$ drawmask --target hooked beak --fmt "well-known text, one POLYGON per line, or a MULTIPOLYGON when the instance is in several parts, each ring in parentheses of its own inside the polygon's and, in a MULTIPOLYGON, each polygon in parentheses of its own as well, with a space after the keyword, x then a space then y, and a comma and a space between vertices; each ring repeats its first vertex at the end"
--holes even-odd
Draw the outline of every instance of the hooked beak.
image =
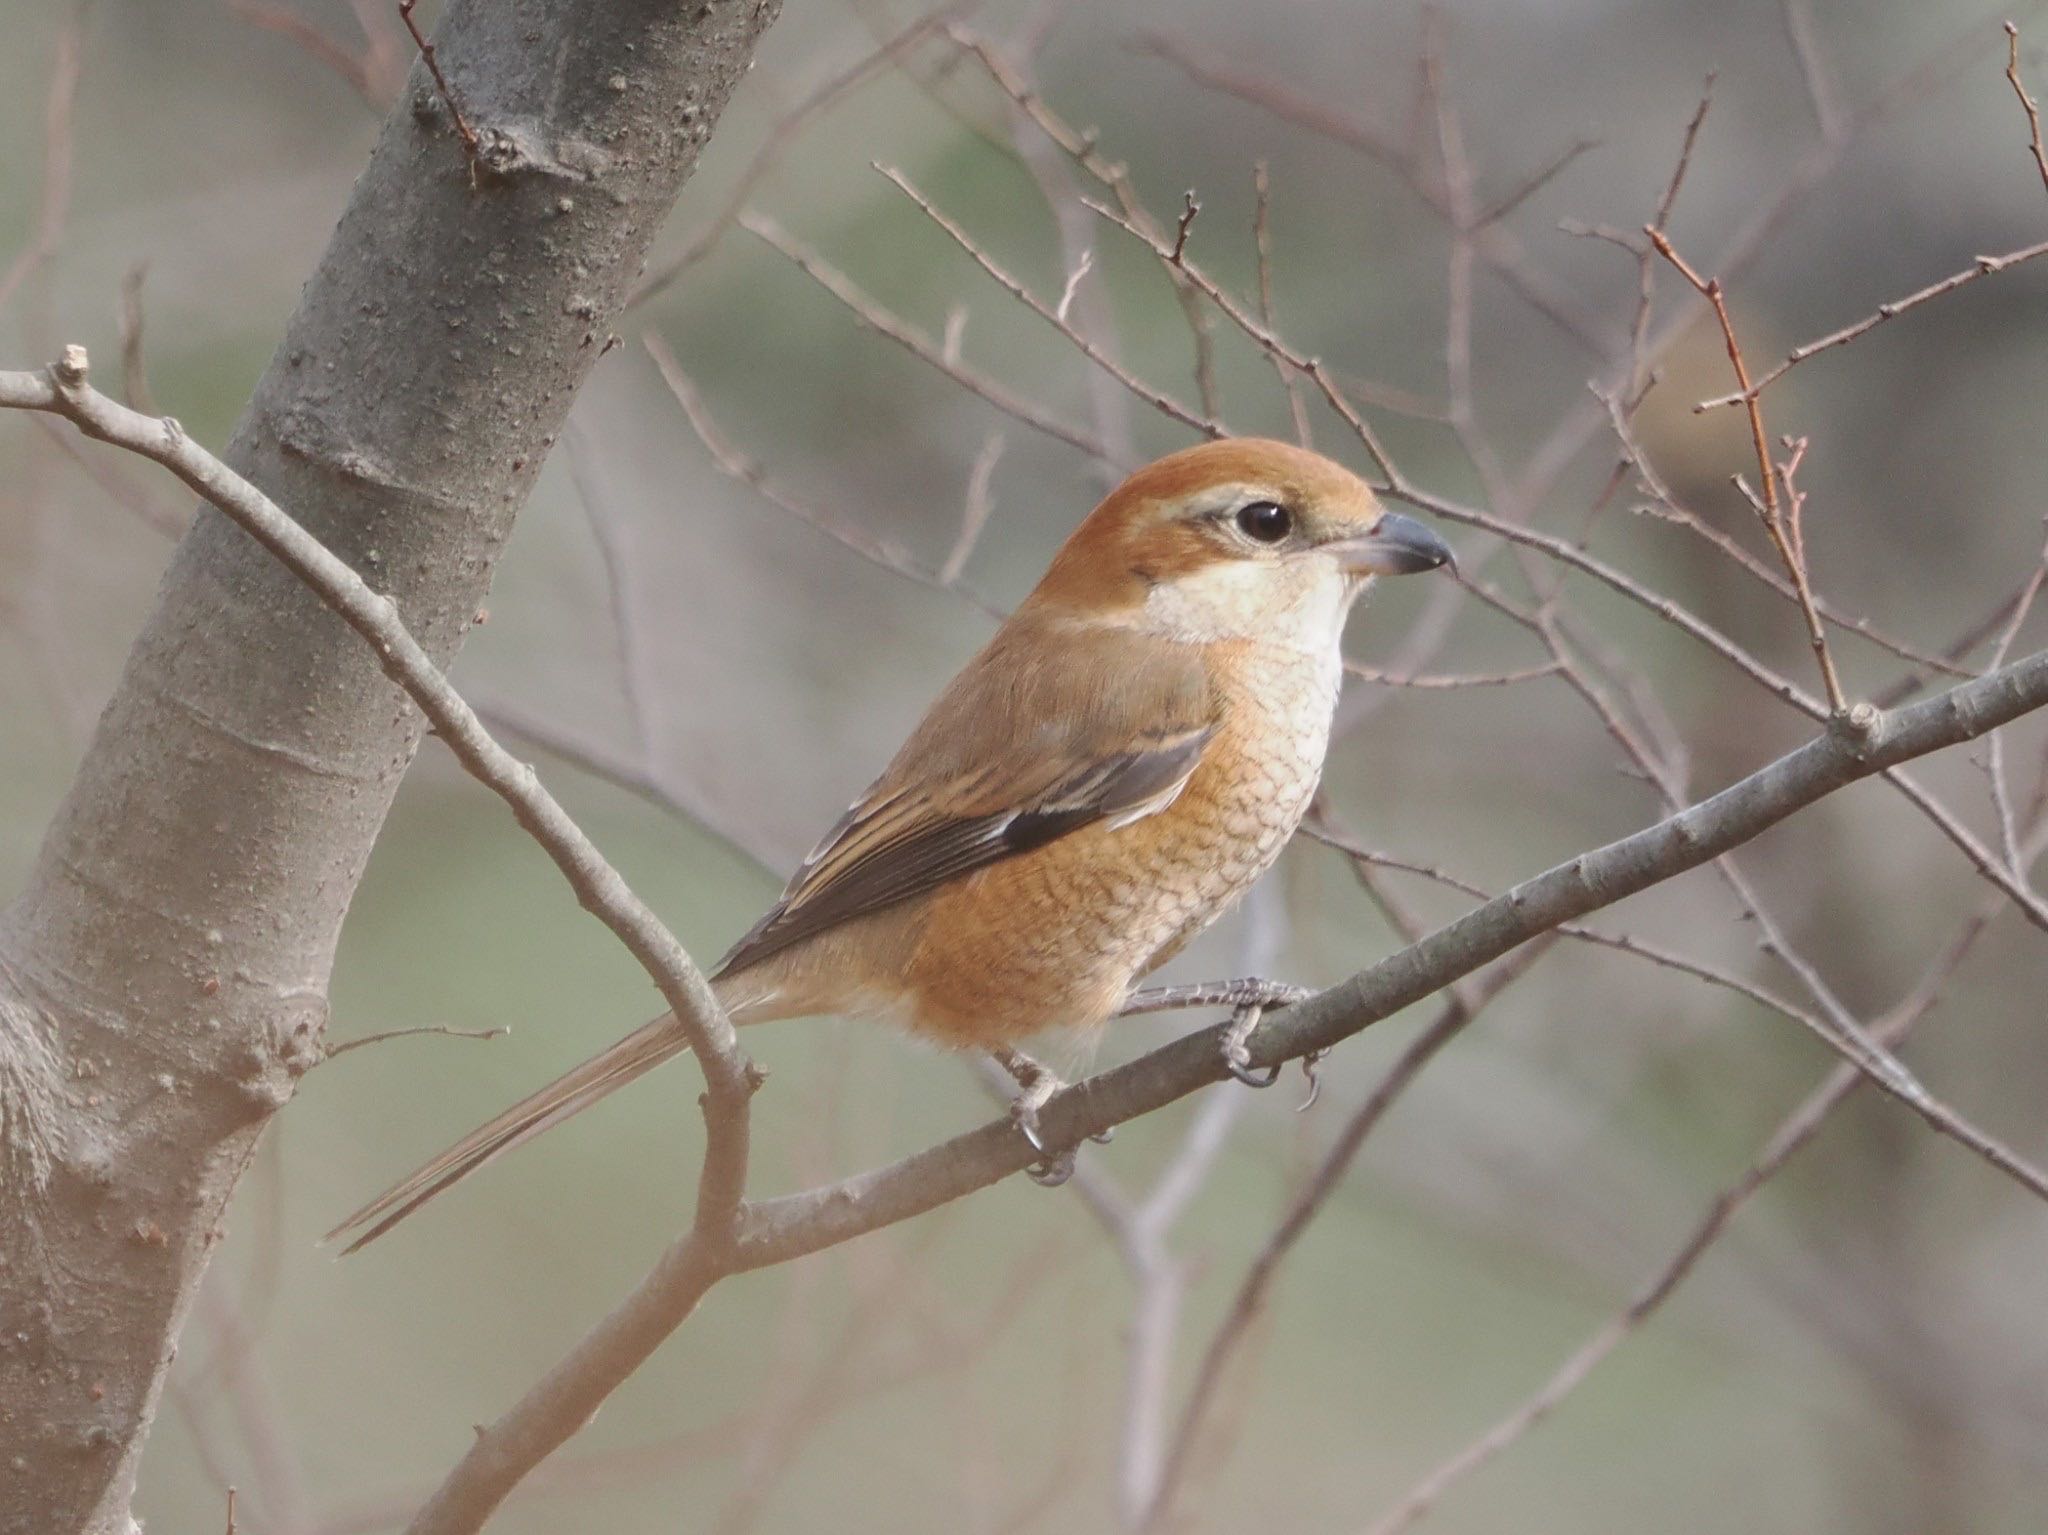
POLYGON ((1454 563, 1452 550, 1437 533, 1415 518, 1396 512, 1385 512, 1372 534, 1343 540, 1330 547, 1348 570, 1362 574, 1405 575, 1436 569, 1454 563))

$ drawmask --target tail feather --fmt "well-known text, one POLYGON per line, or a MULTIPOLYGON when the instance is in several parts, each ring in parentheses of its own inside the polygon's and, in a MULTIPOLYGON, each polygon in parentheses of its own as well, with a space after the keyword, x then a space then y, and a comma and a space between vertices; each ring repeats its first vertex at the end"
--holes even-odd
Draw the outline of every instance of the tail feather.
POLYGON ((671 1015, 663 1014, 489 1121, 337 1225, 322 1241, 358 1232, 341 1255, 352 1253, 385 1232, 440 1193, 505 1152, 541 1134, 689 1047, 687 1036, 671 1015))

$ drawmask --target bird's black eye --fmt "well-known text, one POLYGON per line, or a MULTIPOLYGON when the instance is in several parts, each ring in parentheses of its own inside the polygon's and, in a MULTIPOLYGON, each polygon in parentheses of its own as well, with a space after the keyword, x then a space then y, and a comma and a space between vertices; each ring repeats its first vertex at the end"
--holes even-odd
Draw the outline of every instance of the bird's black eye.
POLYGON ((1257 542, 1270 545, 1279 543, 1289 535, 1293 528, 1293 516, 1286 507, 1271 501, 1254 501, 1240 508, 1235 515, 1236 525, 1245 536, 1257 542))

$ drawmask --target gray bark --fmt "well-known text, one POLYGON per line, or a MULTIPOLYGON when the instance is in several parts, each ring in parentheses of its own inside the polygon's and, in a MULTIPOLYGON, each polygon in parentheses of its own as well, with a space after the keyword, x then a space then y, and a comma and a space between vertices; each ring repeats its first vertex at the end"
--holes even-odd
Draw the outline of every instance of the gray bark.
MULTIPOLYGON (((320 1053, 332 956, 346 907, 420 733, 420 716, 338 617, 248 536, 207 508, 183 542, 24 891, 0 916, 0 1532, 125 1531, 143 1441, 226 1203, 265 1123, 320 1053)), ((438 37, 440 63, 482 148, 472 168, 454 132, 449 105, 416 67, 224 457, 396 602, 412 633, 444 664, 473 621, 504 540, 657 230, 775 11, 778 0, 454 0, 438 37)))

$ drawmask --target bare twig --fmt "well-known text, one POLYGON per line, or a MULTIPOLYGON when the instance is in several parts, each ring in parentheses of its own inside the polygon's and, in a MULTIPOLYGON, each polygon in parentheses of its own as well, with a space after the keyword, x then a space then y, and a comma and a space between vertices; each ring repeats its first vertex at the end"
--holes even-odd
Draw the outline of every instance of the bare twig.
POLYGON ((1782 0, 1781 18, 1800 71, 1801 78, 1823 142, 1840 133, 1844 118, 1831 71, 1816 38, 1809 0, 1782 0))
MULTIPOLYGON (((2048 652, 2041 652, 1919 704, 1884 715, 1862 704, 1855 711, 1870 733, 1856 738, 1832 730, 1712 796, 1635 834, 1557 865, 1345 982, 1268 1018, 1251 1040, 1251 1066, 1259 1069, 1325 1050, 1546 931, 1710 860, 1837 789, 1914 757, 1971 739, 2048 703, 2048 652)), ((752 1205, 737 1260, 745 1268, 768 1266, 899 1221, 969 1193, 1030 1164, 1035 1155, 1004 1119, 883 1168, 825 1188, 752 1205)), ((1221 1077, 1220 1027, 1199 1031, 1054 1096, 1040 1113, 1042 1134, 1068 1145, 1159 1107, 1221 1077)))
POLYGON ((1167 1519, 1175 1495, 1187 1475, 1200 1430, 1221 1386, 1225 1370, 1259 1315, 1282 1262, 1327 1203, 1369 1135, 1425 1066, 1492 1000, 1534 966, 1548 948, 1547 940, 1533 943, 1478 979, 1467 993, 1452 997, 1428 1027, 1405 1049, 1348 1120, 1249 1265, 1205 1350, 1177 1421, 1166 1460, 1141 1528, 1156 1529, 1167 1519))
POLYGON ((819 84, 777 119, 716 212, 692 237, 682 251, 649 269, 626 297, 627 310, 659 294, 700 262, 735 224, 755 190, 812 122, 898 61, 912 48, 929 37, 942 23, 964 12, 972 0, 949 0, 897 31, 885 41, 819 84))
POLYGON ((971 468, 963 506, 962 519, 952 547, 937 574, 938 584, 949 589, 958 585, 993 511, 991 484, 995 468, 1005 449, 1006 437, 998 430, 989 433, 971 468))
POLYGON ((0 309, 4 309, 22 282, 56 253, 69 212, 74 139, 73 119, 82 65, 83 31, 80 5, 57 32, 43 116, 44 139, 39 199, 29 240, 0 274, 0 309))
MULTIPOLYGON (((1257 76, 1233 66, 1195 55, 1180 39, 1168 33, 1151 32, 1137 38, 1138 47, 1170 63, 1198 84, 1255 104, 1283 120, 1362 152, 1400 177, 1409 189, 1438 215, 1448 217, 1446 195, 1417 144, 1332 108, 1325 100, 1277 80, 1257 76)), ((1475 249, 1491 270, 1530 307, 1596 356, 1608 350, 1599 325, 1580 312, 1576 296, 1536 268, 1502 218, 1512 207, 1507 205, 1477 223, 1475 249)), ((1545 178, 1564 166, 1554 161, 1545 178)), ((1565 164, 1576 157, 1568 153, 1559 159, 1565 164)))
POLYGON ((497 1026, 480 1029, 469 1029, 437 1024, 389 1029, 354 1038, 326 1047, 322 1057, 323 1063, 360 1048, 400 1038, 427 1036, 439 1036, 471 1040, 490 1040, 510 1034, 510 1026, 497 1026))
MULTIPOLYGON (((2012 1172, 2016 1158, 2006 1147, 1944 1103, 1932 1097, 1904 1065, 1850 1014, 1803 956, 1792 947, 1730 858, 1716 860, 1749 915, 1764 929, 1763 948, 1790 968, 1823 1009, 1819 1015, 1723 970, 1626 936, 1605 934, 1574 923, 1559 923, 1555 929, 1560 935, 1612 948, 1696 977, 1736 993, 1804 1026, 1835 1052, 1893 1092, 1937 1129, 2005 1171, 2012 1172)), ((1321 827, 1309 827, 1310 833, 1359 861, 1385 861, 1321 827)), ((1400 865, 1481 897, 1485 892, 1426 866, 1400 865)), ((2029 1168, 2014 1175, 2031 1188, 2042 1175, 2029 1168)))
POLYGON ((663 811, 679 817, 720 841, 740 858, 757 864, 764 872, 776 873, 778 861, 763 841, 736 824, 732 815, 722 806, 697 793, 639 753, 626 753, 572 729, 554 714, 530 708, 505 698, 478 691, 472 693, 473 706, 494 732, 559 758, 582 772, 620 788, 663 811))
POLYGON ((604 482, 603 455, 593 448, 586 429, 573 416, 565 432, 571 479, 603 569, 620 685, 634 737, 643 758, 652 756, 657 746, 659 693, 649 673, 640 617, 632 582, 634 563, 619 508, 604 482))
POLYGON ((1848 707, 1838 678, 1821 619, 1814 605, 1799 515, 1803 498, 1792 499, 1788 506, 1782 504, 1779 488, 1781 473, 1772 458, 1758 389, 1754 386, 1718 279, 1704 278, 1680 256, 1661 227, 1651 223, 1644 231, 1657 250, 1713 308, 1743 400, 1756 456, 1761 489, 1757 511, 1796 591, 1831 711, 1840 716, 1848 707))
MULTIPOLYGON (((1052 111, 1026 74, 982 38, 958 25, 947 29, 954 43, 979 63, 999 90, 1009 97, 1016 114, 1033 125, 1084 172, 1108 190, 1128 216, 1156 234, 1160 230, 1137 195, 1126 168, 1105 158, 1096 147, 1094 132, 1077 130, 1052 111)), ((1220 416, 1214 361, 1211 319, 1194 289, 1169 266, 1168 274, 1190 334, 1197 387, 1203 415, 1213 421, 1220 416)), ((1186 228, 1195 214, 1184 204, 1183 221, 1174 238, 1185 247, 1186 228)), ((1062 240, 1072 245, 1071 233, 1062 216, 1062 240)), ((1038 168, 1034 172, 1051 197, 1049 183, 1038 168)))
POLYGON ((376 68, 373 47, 360 52, 354 51, 298 12, 269 0, 224 0, 229 11, 252 26, 285 37, 344 80, 368 106, 381 110, 387 103, 382 99, 381 80, 376 68))
POLYGON ((675 1326, 719 1275, 740 1215, 748 1145, 748 1102, 760 1080, 702 975, 661 921, 635 894, 526 766, 497 744, 405 627, 391 599, 378 593, 256 488, 192 441, 173 420, 144 418, 88 386, 86 351, 74 345, 46 373, 0 373, 0 408, 48 411, 69 419, 89 436, 126 448, 162 465, 233 520, 310 587, 369 644, 387 673, 413 699, 463 765, 505 800, 525 830, 546 850, 585 906, 614 932, 652 978, 685 1033, 705 1075, 706 1150, 694 1224, 656 1271, 672 1280, 659 1313, 668 1325, 621 1338, 601 1327, 592 1351, 485 1430, 413 1524, 419 1535, 475 1528, 529 1467, 577 1430, 617 1381, 675 1326), (680 1311, 672 1309, 677 1295, 689 1297, 680 1311))
MULTIPOLYGON (((378 593, 252 485, 192 441, 172 418, 145 418, 89 386, 85 348, 73 346, 43 374, 0 373, 0 409, 42 410, 69 419, 86 435, 130 450, 163 466, 241 526, 312 589, 369 644, 394 682, 405 690, 464 766, 506 800, 525 829, 547 850, 585 905, 614 931, 654 980, 687 1032, 712 1084, 714 1143, 721 1143, 722 1181, 740 1171, 729 1162, 745 1145, 732 1143, 736 1127, 742 1133, 751 1069, 707 984, 676 940, 631 890, 532 773, 496 743, 406 629, 391 599, 378 593)), ((707 1192, 732 1207, 739 1191, 713 1183, 707 1192)))
MULTIPOLYGON (((1395 468, 1376 432, 1338 388, 1325 365, 1274 335, 1192 262, 1183 263, 1183 271, 1226 317, 1256 344, 1304 375, 1352 430, 1384 478, 1378 489, 1448 519, 1483 529, 1503 539, 1535 549, 1602 582, 1678 628, 1730 662, 1773 695, 1813 718, 1826 719, 1829 710, 1705 621, 1621 571, 1564 540, 1504 521, 1497 516, 1454 502, 1418 487, 1395 468)), ((1097 214, 1148 245, 1163 260, 1171 251, 1114 210, 1090 202, 1097 214)))
POLYGON ((1000 411, 1101 461, 1116 463, 1109 449, 1088 431, 1056 419, 993 378, 959 361, 947 348, 910 323, 893 316, 815 252, 798 243, 781 225, 757 211, 741 216, 740 226, 782 254, 874 331, 923 360, 1000 411))
MULTIPOLYGON (((994 261, 959 224, 938 209, 900 173, 893 168, 878 165, 874 167, 970 256, 982 270, 1038 316, 1059 331, 1081 354, 1139 399, 1179 423, 1212 438, 1224 435, 1224 427, 1205 410, 1197 413, 1139 379, 1060 314, 994 261)), ((1193 219, 1192 210, 1183 217, 1174 239, 1176 254, 1170 259, 1178 266, 1193 219)), ((1197 208, 1190 195, 1189 210, 1197 208)))
POLYGON ((1852 342, 1888 321, 1976 281, 2037 260, 2048 253, 2048 240, 1998 255, 1979 257, 1968 267, 1908 295, 1879 305, 1870 315, 1825 336, 1791 349, 1785 359, 1737 392, 1699 402, 1693 409, 1702 412, 1726 406, 1750 404, 1750 394, 1760 394, 1796 365, 1820 353, 1852 342))
MULTIPOLYGON (((1175 1151, 1142 1199, 1107 1202, 1096 1209, 1119 1249, 1135 1290, 1126 1369, 1126 1386, 1118 1468, 1119 1501, 1126 1526, 1140 1526, 1159 1499, 1168 1462, 1168 1413, 1174 1358, 1192 1265, 1171 1247, 1172 1230, 1209 1175, 1247 1103, 1248 1094, 1227 1090, 1210 1093, 1199 1107, 1175 1151)), ((1239 960, 1244 974, 1271 974, 1285 946, 1288 927, 1280 889, 1268 883, 1253 890, 1239 960)))
MULTIPOLYGON (((1453 1487, 1504 1451, 1550 1414, 1609 1355, 1636 1333, 1673 1295, 1751 1197, 1812 1139, 1838 1106, 1855 1092, 1863 1079, 1851 1068, 1839 1065, 1773 1132, 1744 1173, 1714 1200, 1669 1261, 1660 1267, 1625 1309, 1596 1332, 1555 1371, 1543 1387, 1464 1448, 1438 1465, 1371 1526, 1368 1535, 1397 1535, 1420 1519, 1453 1487)), ((1999 908, 1988 902, 1968 918, 1893 1011, 1874 1031, 1888 1047, 1898 1044, 1931 1009, 1947 976, 1957 967, 1999 908)))
POLYGON ((1346 659, 1345 667, 1346 674, 1383 686, 1427 690, 1442 690, 1513 685, 1556 676, 1564 669, 1555 659, 1534 667, 1483 674, 1449 675, 1417 674, 1398 675, 1346 659))
POLYGON ((453 127, 474 177, 481 149, 479 137, 465 116, 460 100, 439 65, 434 44, 426 37, 413 17, 418 0, 398 0, 398 14, 412 40, 439 94, 449 110, 453 127))
POLYGON ((1506 218, 1537 193, 1557 179, 1582 156, 1601 147, 1601 141, 1594 138, 1582 138, 1573 141, 1518 186, 1476 214, 1473 223, 1474 229, 1480 229, 1506 218))
POLYGON ((148 270, 147 260, 137 262, 124 274, 120 289, 119 341, 121 357, 124 403, 146 415, 160 414, 149 386, 143 352, 144 320, 142 293, 148 270))
MULTIPOLYGON (((1730 536, 1689 508, 1663 479, 1636 436, 1620 397, 1594 388, 1605 407, 1626 457, 1622 468, 1633 469, 1654 500, 1635 509, 1679 527, 1705 543, 1786 601, 1798 604, 1798 593, 1792 583, 1730 536)), ((1977 675, 1970 668, 1957 664, 1953 658, 1924 651, 1888 635, 1866 620, 1849 615, 1816 591, 1813 595, 1815 607, 1827 624, 1858 636, 1912 664, 1955 677, 1977 675)), ((1901 700, 1893 698, 1877 700, 1882 708, 1901 700)))
POLYGON ((921 585, 956 594, 991 617, 1002 617, 1001 610, 966 586, 887 541, 877 539, 834 515, 823 512, 782 493, 759 465, 739 451, 712 422, 700 394, 674 354, 660 337, 650 333, 642 341, 693 429, 722 472, 754 490, 757 494, 870 562, 921 585))
POLYGON ((2008 40, 2008 59, 2005 73, 2025 113, 2029 130, 2029 150, 2043 184, 2044 190, 2048 190, 2048 152, 2044 152, 2041 121, 2038 105, 2024 84, 2020 72, 2020 34, 2016 24, 2008 20, 2002 24, 2008 40))
POLYGON ((167 539, 176 539, 184 533, 190 521, 190 511, 187 505, 171 505, 131 483, 98 455, 81 451, 74 435, 55 420, 39 416, 37 423, 50 443, 95 484, 152 532, 167 539))
MULTIPOLYGON (((1261 320, 1268 330, 1276 330, 1276 306, 1274 296, 1272 252, 1270 232, 1270 186, 1267 163, 1261 159, 1254 167, 1254 240, 1257 258, 1259 310, 1261 320)), ((1286 396, 1296 441, 1303 447, 1313 447, 1313 436, 1298 375, 1278 357, 1269 352, 1268 359, 1286 396)))

